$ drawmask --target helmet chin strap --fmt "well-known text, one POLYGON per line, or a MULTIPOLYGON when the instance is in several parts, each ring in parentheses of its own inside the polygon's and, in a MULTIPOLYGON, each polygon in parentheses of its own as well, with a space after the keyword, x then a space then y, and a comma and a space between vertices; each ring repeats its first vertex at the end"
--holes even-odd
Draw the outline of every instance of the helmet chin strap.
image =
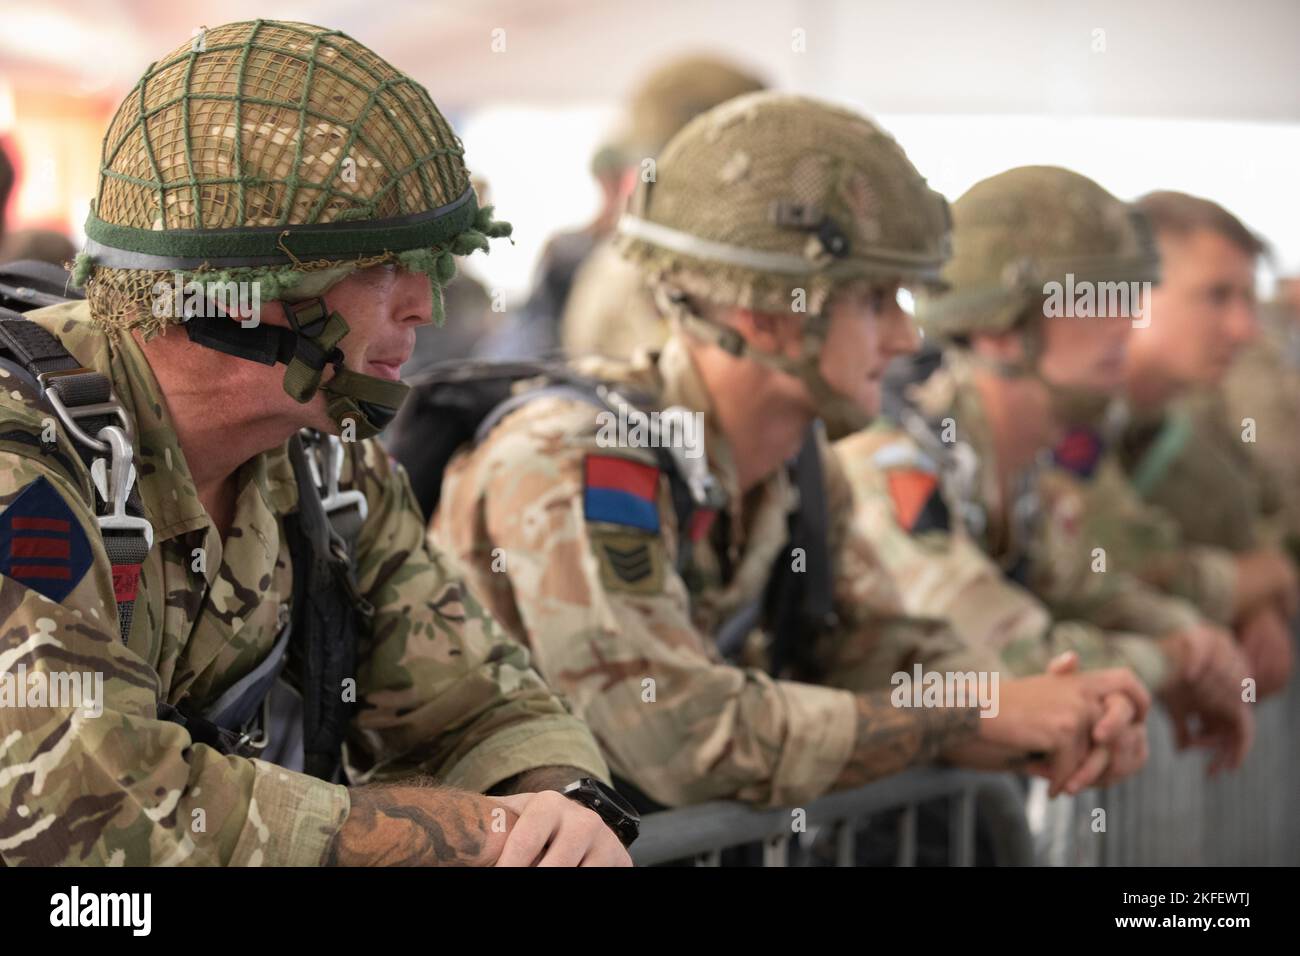
POLYGON ((290 328, 262 325, 247 327, 224 316, 193 316, 184 323, 189 337, 196 344, 264 365, 286 364, 283 388, 296 402, 307 403, 321 390, 327 397, 327 414, 342 432, 350 426, 358 441, 375 436, 392 420, 410 388, 405 384, 355 372, 344 367, 344 355, 337 345, 350 329, 339 312, 327 312, 323 298, 283 304, 290 328), (336 374, 323 386, 321 381, 326 365, 333 365, 336 374))
POLYGON ((1123 408, 1123 401, 1105 392, 1076 386, 1064 386, 1053 382, 1042 374, 1040 361, 1044 351, 1041 334, 1037 328, 1030 324, 1022 327, 1019 336, 1022 345, 1023 357, 1016 360, 990 359, 972 352, 970 358, 977 364, 990 369, 996 374, 1005 378, 1023 377, 1034 380, 1046 390, 1049 401, 1049 414, 1055 423, 1066 428, 1083 427, 1102 431, 1115 417, 1117 409, 1123 408))
POLYGON ((815 410, 826 426, 828 436, 834 440, 867 427, 873 418, 850 398, 837 390, 827 381, 821 370, 821 357, 829 329, 829 316, 823 312, 809 313, 801 337, 801 355, 797 359, 775 354, 754 348, 737 329, 700 316, 679 296, 660 288, 656 293, 661 309, 679 321, 687 331, 737 357, 744 357, 798 379, 809 391, 815 410))

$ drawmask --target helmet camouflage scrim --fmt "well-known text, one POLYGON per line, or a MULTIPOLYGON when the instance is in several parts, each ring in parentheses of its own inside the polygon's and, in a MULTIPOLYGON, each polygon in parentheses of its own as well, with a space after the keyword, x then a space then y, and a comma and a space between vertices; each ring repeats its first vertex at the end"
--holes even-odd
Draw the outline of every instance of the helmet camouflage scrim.
POLYGON ((928 334, 942 337, 1009 330, 1041 313, 1038 307, 1049 284, 1066 280, 1098 282, 1159 281, 1159 257, 1144 218, 1134 207, 1116 198, 1092 180, 1060 167, 1018 167, 976 183, 953 204, 953 257, 942 273, 947 289, 940 295, 922 298, 917 305, 918 321, 928 334))
POLYGON ((337 344, 349 330, 343 316, 327 313, 320 298, 331 285, 356 270, 388 262, 430 277, 436 319, 441 320, 441 289, 455 274, 454 256, 488 248, 488 238, 510 235, 509 225, 493 220, 491 207, 479 208, 463 160, 463 146, 424 88, 345 34, 305 24, 258 20, 212 27, 152 65, 119 107, 104 142, 98 193, 86 224, 87 246, 76 262, 74 280, 85 287, 94 322, 112 335, 137 327, 148 337, 179 321, 196 343, 256 361, 286 363, 285 391, 303 403, 323 389, 334 421, 352 420, 359 433, 373 434, 394 414, 407 386, 346 370, 337 344), (253 327, 220 317, 181 317, 157 296, 159 287, 177 295, 176 279, 208 283, 257 282, 260 301, 284 300, 293 328, 253 327), (337 374, 322 388, 322 371, 333 364, 337 374))
POLYGON ((822 416, 865 424, 860 409, 829 386, 820 371, 820 353, 827 330, 826 302, 837 286, 863 279, 883 284, 926 285, 936 283, 947 254, 948 211, 945 199, 930 188, 892 137, 856 112, 800 96, 767 91, 736 98, 691 121, 667 146, 658 161, 654 181, 641 182, 619 227, 619 246, 661 290, 660 298, 690 330, 737 354, 743 353, 804 380, 822 416), (807 311, 802 358, 795 360, 754 350, 734 331, 685 306, 687 298, 776 314, 807 311))
POLYGON ((918 323, 928 336, 941 340, 962 339, 973 333, 1018 331, 1023 347, 1023 359, 990 363, 1000 375, 1034 377, 1048 390, 1055 419, 1066 424, 1092 427, 1122 411, 1110 394, 1089 388, 1056 384, 1043 376, 1038 365, 1043 348, 1042 323, 1053 289, 1159 281, 1159 255, 1144 216, 1133 206, 1119 200, 1091 179, 1059 167, 1033 166, 1012 169, 975 184, 952 205, 954 254, 943 273, 947 289, 940 295, 920 297, 917 304, 918 323))

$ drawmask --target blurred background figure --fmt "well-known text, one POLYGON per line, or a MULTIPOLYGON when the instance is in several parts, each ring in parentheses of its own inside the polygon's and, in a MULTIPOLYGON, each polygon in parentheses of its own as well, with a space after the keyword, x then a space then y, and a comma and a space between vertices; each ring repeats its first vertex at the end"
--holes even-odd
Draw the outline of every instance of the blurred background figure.
POLYGON ((1275 296, 1259 309, 1259 334, 1230 368, 1222 386, 1227 427, 1241 430, 1247 422, 1253 423, 1255 441, 1242 443, 1245 453, 1268 487, 1277 496, 1274 522, 1269 531, 1287 547, 1296 561, 1300 563, 1300 276, 1279 279, 1275 296))
POLYGON ((14 167, 1 143, 0 145, 0 242, 3 241, 6 231, 6 216, 10 197, 13 190, 15 177, 14 167))
MULTIPOLYGON (((653 177, 653 161, 676 132, 701 113, 737 96, 767 88, 763 80, 734 64, 714 56, 689 56, 667 63, 648 76, 630 98, 621 152, 627 159, 620 206, 633 191, 639 177, 653 177)), ((561 319, 561 342, 568 355, 603 354, 613 357, 629 357, 637 347, 660 346, 667 337, 667 327, 639 273, 619 255, 609 242, 601 242, 578 271, 561 319)))
POLYGON ((731 98, 766 88, 763 80, 722 58, 695 54, 668 62, 644 79, 629 98, 621 128, 614 141, 599 149, 592 161, 592 173, 601 187, 602 204, 596 217, 583 229, 559 234, 546 245, 531 296, 517 318, 484 353, 493 358, 533 357, 555 352, 559 345, 569 355, 596 354, 628 358, 636 346, 661 345, 667 328, 638 271, 620 256, 607 239, 640 177, 654 177, 653 162, 669 139, 692 118, 731 98))
POLYGON ((0 239, 0 264, 17 261, 32 260, 63 266, 72 260, 77 250, 71 239, 62 233, 51 229, 27 228, 5 232, 0 239))

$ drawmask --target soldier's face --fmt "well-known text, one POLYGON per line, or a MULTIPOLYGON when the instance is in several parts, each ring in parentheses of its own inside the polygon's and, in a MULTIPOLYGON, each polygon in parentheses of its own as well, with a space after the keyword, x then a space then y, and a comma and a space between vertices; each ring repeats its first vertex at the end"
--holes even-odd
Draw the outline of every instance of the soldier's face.
POLYGON ((400 368, 410 357, 414 349, 417 327, 432 322, 432 292, 429 277, 387 264, 359 271, 333 286, 325 295, 327 307, 344 315, 349 325, 349 333, 338 343, 344 354, 346 367, 360 373, 394 381, 400 379, 400 368))
MULTIPOLYGON (((416 329, 432 321, 432 292, 429 279, 389 264, 358 271, 332 286, 324 295, 326 307, 341 314, 348 323, 349 331, 338 344, 345 356, 344 366, 358 373, 395 381, 400 378, 400 368, 409 358, 414 348, 416 329)), ((338 430, 325 413, 326 397, 320 393, 305 407, 312 420, 303 424, 329 432, 338 430)), ((278 309, 268 321, 283 325, 289 324, 278 309)), ((326 384, 336 373, 328 367, 321 381, 326 384)))
POLYGON ((1113 393, 1121 389, 1124 381, 1124 362, 1133 327, 1131 315, 1124 314, 1104 317, 1055 316, 1042 319, 1043 350, 1039 362, 1039 369, 1044 378, 1055 385, 1102 393, 1113 393))
POLYGON ((873 417, 880 412, 882 382, 886 367, 897 357, 915 352, 919 346, 919 335, 909 313, 899 305, 898 284, 876 285, 861 282, 849 285, 834 294, 828 304, 830 322, 826 341, 821 354, 820 369, 827 383, 873 417))
POLYGON ((1160 368, 1168 376, 1182 385, 1213 385, 1220 382, 1239 350, 1253 338, 1257 329, 1253 256, 1214 231, 1202 228, 1184 237, 1160 236, 1162 280, 1153 290, 1149 327, 1137 330, 1131 347, 1135 359, 1139 359, 1148 367, 1160 368))

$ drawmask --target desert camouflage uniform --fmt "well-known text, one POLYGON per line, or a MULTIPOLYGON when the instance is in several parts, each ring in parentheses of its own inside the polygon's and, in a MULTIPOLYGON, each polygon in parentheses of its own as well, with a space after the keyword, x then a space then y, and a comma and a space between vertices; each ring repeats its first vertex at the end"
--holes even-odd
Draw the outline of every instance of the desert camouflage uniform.
POLYGON ((1104 631, 1082 620, 1054 620, 1046 606, 1024 587, 1009 578, 981 548, 962 521, 922 520, 927 507, 947 515, 961 515, 962 506, 957 487, 909 434, 886 420, 835 443, 835 452, 854 495, 854 525, 861 536, 869 540, 892 575, 907 613, 944 617, 963 640, 972 646, 993 649, 1016 675, 1040 674, 1053 656, 1071 650, 1078 652, 1083 669, 1119 666, 1131 668, 1150 687, 1159 688, 1168 676, 1167 662, 1147 636, 1104 631))
POLYGON ((769 804, 797 804, 830 788, 854 745, 854 703, 849 691, 887 687, 890 674, 920 661, 928 668, 964 670, 998 666, 986 655, 965 649, 937 622, 908 619, 872 545, 853 530, 851 494, 827 447, 823 447, 838 625, 813 652, 815 673, 798 675, 833 687, 771 678, 760 653, 747 668, 723 663, 711 636, 731 614, 759 599, 787 535, 795 488, 782 469, 740 498, 732 455, 710 414, 708 398, 682 339, 674 335, 655 358, 643 353, 630 366, 586 362, 583 370, 657 397, 654 408, 681 406, 704 414, 708 469, 726 493, 728 503, 691 547, 689 563, 680 574, 676 568, 684 539, 653 449, 602 445, 596 407, 571 398, 542 395, 507 415, 479 444, 458 454, 448 468, 431 533, 440 548, 454 557, 470 590, 512 634, 530 644, 539 669, 590 724, 614 770, 660 802, 671 805, 728 797, 769 804), (614 459, 647 469, 657 531, 589 518, 586 498, 592 465, 614 459))
MULTIPOLYGON (((90 553, 90 566, 60 602, 46 597, 7 554, 0 586, 0 671, 103 673, 103 714, 92 718, 71 707, 0 707, 0 858, 4 863, 317 865, 350 809, 346 788, 259 760, 222 755, 158 716, 158 703, 187 700, 201 710, 265 657, 290 613, 293 577, 282 519, 297 507, 297 491, 285 446, 256 456, 241 468, 234 521, 224 542, 200 503, 160 388, 134 338, 122 336, 115 347, 89 323, 87 303, 78 302, 30 313, 84 365, 107 375, 135 427, 140 496, 157 538, 143 566, 129 640, 123 645, 119 632, 111 569, 95 523, 90 476, 61 429, 56 447, 40 443, 48 416, 28 387, 3 371, 0 512, 41 487, 63 503, 46 512, 72 522, 71 540, 90 553)), ((356 580, 375 613, 359 652, 356 678, 359 709, 347 743, 347 762, 357 781, 423 771, 452 786, 482 791, 528 768, 569 764, 603 776, 607 771, 587 730, 542 683, 523 648, 508 639, 456 585, 425 541, 424 526, 404 475, 370 439, 349 445, 342 481, 364 493, 370 512, 357 538, 356 580)))
MULTIPOLYGON (((995 448, 968 361, 959 349, 945 352, 943 366, 918 385, 909 387, 909 397, 919 414, 932 423, 951 419, 955 460, 962 463, 961 475, 945 473, 950 527, 966 526, 963 533, 1013 581, 1037 595, 1057 621, 1081 620, 1106 629, 1156 637, 1198 623, 1199 615, 1187 602, 1162 594, 1131 575, 1106 566, 1106 572, 1094 571, 1094 548, 1099 547, 1084 521, 1085 505, 1079 480, 1044 457, 1019 477, 1012 501, 1004 502, 997 481, 995 448)), ((932 457, 909 430, 895 427, 894 436, 914 455, 932 457)), ((1144 663, 1139 670, 1150 683, 1159 683, 1156 668, 1144 663)))

